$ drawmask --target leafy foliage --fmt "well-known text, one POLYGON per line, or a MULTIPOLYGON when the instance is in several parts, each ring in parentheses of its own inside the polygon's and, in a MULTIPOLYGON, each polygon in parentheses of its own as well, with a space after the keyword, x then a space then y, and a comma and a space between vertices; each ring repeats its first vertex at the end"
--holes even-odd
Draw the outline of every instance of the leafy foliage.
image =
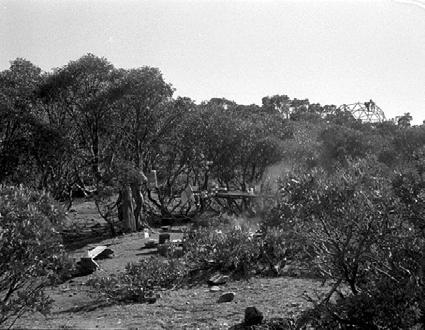
POLYGON ((132 302, 141 302, 139 303, 150 302, 155 296, 154 292, 163 289, 169 289, 181 284, 186 277, 187 273, 186 267, 177 260, 172 259, 166 260, 157 257, 153 257, 149 259, 143 259, 136 263, 131 262, 126 266, 125 273, 116 276, 100 277, 94 277, 88 281, 88 285, 92 287, 94 295, 100 294, 109 299, 117 301, 132 302))
POLYGON ((8 320, 12 322, 27 312, 40 312, 44 314, 49 312, 51 301, 44 293, 43 287, 48 284, 56 282, 69 271, 70 263, 67 259, 58 230, 64 217, 47 193, 40 193, 27 189, 8 186, 1 186, 0 191, 0 314, 0 325, 8 320))
POLYGON ((286 220, 291 222, 292 234, 306 244, 314 263, 324 277, 332 282, 333 286, 329 293, 315 308, 304 315, 307 324, 320 329, 408 328, 422 323, 423 303, 423 253, 424 237, 416 217, 423 212, 422 194, 412 194, 417 202, 414 209, 411 199, 404 199, 407 184, 411 190, 414 181, 407 182, 399 179, 392 183, 386 169, 371 161, 351 162, 347 168, 338 170, 330 175, 323 171, 317 170, 310 173, 292 176, 282 182, 283 198, 280 208, 284 226, 286 220), (336 301, 330 300, 334 293, 338 293, 336 301))
POLYGON ((228 274, 237 278, 240 277, 248 278, 257 273, 272 271, 274 275, 279 275, 281 270, 285 265, 287 253, 287 245, 281 230, 259 233, 259 226, 249 225, 249 221, 245 220, 225 217, 223 220, 219 217, 218 221, 211 220, 215 225, 196 228, 187 233, 187 237, 184 242, 185 258, 193 270, 201 270, 207 273, 219 271, 228 274))

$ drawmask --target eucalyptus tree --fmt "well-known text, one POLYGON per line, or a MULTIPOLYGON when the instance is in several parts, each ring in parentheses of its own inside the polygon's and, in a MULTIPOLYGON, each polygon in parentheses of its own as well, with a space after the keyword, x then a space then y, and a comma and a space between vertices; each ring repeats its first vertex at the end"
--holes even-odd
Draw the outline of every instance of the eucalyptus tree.
POLYGON ((262 108, 255 105, 247 106, 242 106, 235 103, 222 101, 217 102, 218 99, 213 99, 198 106, 198 115, 193 117, 188 134, 187 140, 192 140, 193 148, 198 154, 202 154, 206 160, 212 162, 208 167, 209 175, 201 182, 202 187, 207 187, 207 179, 215 179, 221 185, 225 186, 229 189, 246 189, 249 185, 260 181, 266 168, 282 158, 281 139, 285 134, 283 125, 285 120, 280 114, 264 112, 262 108))
POLYGON ((271 96, 267 96, 262 98, 262 108, 266 111, 270 113, 278 113, 285 117, 287 119, 291 118, 290 117, 291 111, 291 99, 286 95, 275 95, 271 96))
POLYGON ((40 181, 40 175, 48 164, 54 161, 63 144, 60 134, 56 130, 45 123, 39 113, 36 104, 35 91, 42 80, 42 70, 27 60, 19 58, 11 62, 10 69, 0 72, 0 181, 7 180, 14 184, 23 183, 39 188, 44 188, 42 178, 40 181), (51 146, 54 142, 56 148, 51 148, 51 146))
POLYGON ((173 89, 171 85, 165 82, 159 69, 145 66, 145 67, 119 71, 125 87, 125 91, 122 97, 116 105, 116 110, 123 119, 121 129, 126 145, 123 155, 127 160, 132 161, 135 167, 144 171, 146 167, 151 167, 155 158, 155 148, 158 143, 169 134, 178 118, 177 114, 173 113, 169 106, 172 102, 173 89))
MULTIPOLYGON (((46 117, 50 124, 61 128, 73 145, 76 159, 74 165, 80 173, 87 173, 86 180, 92 184, 101 179, 103 162, 108 157, 107 153, 110 149, 111 139, 115 132, 113 104, 122 94, 123 88, 121 84, 119 72, 104 58, 100 58, 91 54, 87 54, 75 61, 70 61, 67 65, 56 69, 46 77, 38 92, 38 96, 42 100, 46 117)), ((85 182, 80 178, 81 183, 85 182)))
MULTIPOLYGON (((120 159, 132 165, 135 172, 133 178, 129 182, 133 198, 135 202, 134 214, 137 223, 145 203, 143 193, 144 187, 149 188, 146 184, 145 172, 153 170, 157 170, 162 180, 169 182, 172 173, 165 173, 168 178, 164 177, 164 165, 170 163, 164 158, 168 156, 175 157, 170 151, 169 145, 175 145, 179 132, 186 108, 184 99, 173 100, 172 97, 174 90, 170 84, 164 81, 162 74, 159 69, 146 66, 127 70, 120 70, 122 85, 125 86, 123 95, 114 105, 115 112, 119 118, 120 125, 119 129, 122 140, 121 148, 119 150, 120 159)), ((146 189, 152 203, 158 207, 163 214, 168 212, 164 204, 164 195, 170 195, 159 188, 155 191, 157 198, 153 198, 152 189, 146 189)))

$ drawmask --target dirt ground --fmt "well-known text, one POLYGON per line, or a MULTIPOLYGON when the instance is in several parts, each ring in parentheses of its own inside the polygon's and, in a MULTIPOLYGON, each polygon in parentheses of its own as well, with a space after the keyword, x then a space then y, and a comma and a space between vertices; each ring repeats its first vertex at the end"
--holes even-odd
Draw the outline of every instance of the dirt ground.
MULTIPOLYGON (((326 291, 327 287, 323 287, 319 281, 293 277, 267 278, 254 278, 247 281, 228 282, 217 292, 211 292, 207 284, 188 289, 181 289, 161 292, 161 297, 153 304, 136 304, 108 305, 89 295, 85 283, 91 276, 105 276, 122 272, 128 262, 136 262, 142 258, 146 258, 156 253, 155 249, 144 249, 144 244, 147 240, 142 232, 113 238, 106 238, 101 235, 96 239, 89 241, 75 241, 75 247, 69 253, 78 260, 86 251, 99 245, 106 245, 115 252, 113 258, 98 261, 100 268, 95 274, 72 279, 56 287, 50 288, 46 291, 54 301, 52 312, 48 317, 36 314, 20 319, 13 327, 29 329, 220 329, 226 329, 243 321, 245 308, 253 305, 263 313, 265 318, 293 317, 309 306, 305 294, 314 297, 326 291), (217 303, 219 296, 225 292, 235 292, 235 299, 228 303, 217 303)), ((91 202, 79 202, 68 214, 71 221, 82 223, 87 227, 97 228, 103 224, 91 202)), ((173 227, 170 233, 172 239, 182 238, 181 230, 173 227)), ((159 232, 154 232, 149 239, 158 239, 159 232)))

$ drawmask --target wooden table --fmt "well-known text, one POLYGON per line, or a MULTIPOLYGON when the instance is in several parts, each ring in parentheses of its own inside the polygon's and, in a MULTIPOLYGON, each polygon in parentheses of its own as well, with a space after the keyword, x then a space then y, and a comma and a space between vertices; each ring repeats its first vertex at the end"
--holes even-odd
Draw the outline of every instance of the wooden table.
POLYGON ((218 199, 227 199, 228 208, 234 213, 240 213, 246 210, 250 211, 254 211, 254 204, 251 202, 256 199, 259 200, 261 199, 264 202, 265 199, 270 199, 271 197, 274 201, 276 196, 272 195, 263 195, 255 194, 239 191, 230 191, 226 192, 218 192, 212 197, 218 199), (239 204, 235 201, 242 200, 242 203, 239 204))

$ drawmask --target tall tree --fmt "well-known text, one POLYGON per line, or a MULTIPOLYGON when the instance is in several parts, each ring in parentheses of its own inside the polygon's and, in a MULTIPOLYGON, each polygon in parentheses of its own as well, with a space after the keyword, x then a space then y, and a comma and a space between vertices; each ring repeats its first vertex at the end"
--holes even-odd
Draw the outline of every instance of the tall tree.
POLYGON ((146 182, 145 171, 154 169, 156 160, 160 150, 161 146, 174 131, 180 118, 179 107, 175 107, 172 99, 173 89, 171 85, 165 82, 160 71, 155 68, 144 67, 130 70, 120 70, 121 78, 125 87, 125 91, 121 99, 114 104, 115 110, 120 117, 123 146, 120 151, 121 158, 133 164, 134 169, 138 174, 129 182, 133 199, 135 203, 134 212, 136 227, 140 227, 139 222, 144 203, 143 187, 146 182))
POLYGON ((290 116, 291 110, 291 102, 290 98, 286 95, 275 95, 273 96, 267 96, 262 98, 262 106, 264 110, 273 113, 273 112, 277 112, 284 116, 287 120, 290 116))
POLYGON ((13 181, 12 177, 15 173, 15 179, 19 180, 19 176, 16 175, 19 166, 22 170, 22 174, 25 174, 28 162, 25 159, 30 149, 30 136, 38 122, 34 109, 33 92, 41 78, 41 69, 37 67, 30 62, 21 58, 10 62, 10 69, 0 72, 0 182, 6 178, 13 181))

